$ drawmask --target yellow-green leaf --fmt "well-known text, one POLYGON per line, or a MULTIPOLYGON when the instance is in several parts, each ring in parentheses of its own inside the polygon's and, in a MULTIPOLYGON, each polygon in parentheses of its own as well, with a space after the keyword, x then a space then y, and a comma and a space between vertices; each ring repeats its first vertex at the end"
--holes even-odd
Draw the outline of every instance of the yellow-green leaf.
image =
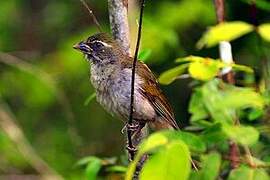
POLYGON ((192 55, 190 56, 189 56, 181 58, 177 58, 175 62, 179 63, 194 62, 201 62, 206 60, 204 59, 211 60, 215 60, 210 58, 206 57, 208 58, 198 56, 194 56, 192 55))
POLYGON ((233 64, 231 65, 234 70, 239 71, 243 71, 249 73, 254 73, 253 69, 247 66, 243 65, 235 64, 233 64))
POLYGON ((87 179, 92 180, 97 179, 97 177, 98 173, 101 168, 102 164, 100 159, 96 158, 97 159, 94 159, 90 162, 88 164, 85 171, 87 179))
POLYGON ((167 85, 171 83, 180 75, 184 73, 188 66, 188 64, 182 64, 184 65, 180 65, 174 68, 168 70, 162 73, 159 78, 159 82, 162 84, 167 85))
POLYGON ((147 152, 153 150, 151 149, 157 148, 157 147, 165 144, 168 143, 168 140, 166 136, 161 133, 155 133, 153 134, 148 138, 140 144, 138 154, 137 152, 138 156, 142 155, 147 152))
POLYGON ((211 47, 216 45, 221 41, 231 41, 240 37, 241 36, 250 32, 254 29, 253 26, 247 23, 239 21, 236 21, 232 22, 227 22, 221 23, 213 27, 210 27, 208 31, 206 31, 202 37, 198 42, 196 47, 200 49, 205 46, 207 47, 211 47))
POLYGON ((249 167, 243 166, 242 166, 238 168, 231 171, 231 172, 228 179, 231 180, 243 180, 241 179, 248 180, 269 180, 270 178, 267 173, 264 169, 254 169, 249 167))
POLYGON ((173 142, 169 144, 163 149, 157 153, 151 156, 150 157, 146 162, 141 172, 140 177, 141 180, 152 180, 150 179, 157 180, 186 180, 188 179, 191 168, 190 157, 190 153, 187 146, 182 142, 180 141, 173 141, 173 142))
POLYGON ((134 160, 133 161, 129 166, 126 175, 125 180, 132 180, 134 172, 135 172, 136 166, 136 165, 140 159, 143 154, 156 148, 166 144, 169 142, 166 136, 160 133, 154 133, 145 140, 139 145, 139 149, 136 155, 134 160))
POLYGON ((152 50, 150 49, 143 49, 143 50, 139 52, 138 59, 144 62, 146 62, 149 57, 151 56, 152 52, 152 50))
POLYGON ((160 132, 167 137, 169 141, 173 141, 178 140, 183 141, 189 148, 191 152, 205 152, 206 150, 206 144, 202 141, 201 137, 191 133, 180 131, 173 131, 167 130, 167 131, 160 132))
POLYGON ((219 153, 213 152, 214 153, 210 153, 201 157, 202 162, 200 166, 201 166, 201 169, 198 171, 194 172, 193 176, 189 179, 192 180, 196 180, 194 179, 200 180, 198 179, 205 180, 214 180, 218 179, 219 172, 221 163, 221 157, 219 153))
POLYGON ((87 98, 84 103, 85 107, 86 106, 96 97, 96 93, 95 92, 93 93, 87 97, 87 98))
POLYGON ((254 128, 250 126, 233 126, 225 124, 223 124, 222 127, 223 132, 230 138, 243 145, 251 145, 257 142, 257 141, 259 137, 259 132, 254 128))
POLYGON ((264 40, 269 41, 270 41, 270 23, 266 23, 268 24, 263 24, 258 27, 258 32, 264 40))
POLYGON ((191 63, 188 70, 191 76, 196 79, 205 81, 213 78, 218 74, 219 70, 219 68, 218 63, 208 60, 210 61, 205 60, 204 62, 197 62, 191 63))

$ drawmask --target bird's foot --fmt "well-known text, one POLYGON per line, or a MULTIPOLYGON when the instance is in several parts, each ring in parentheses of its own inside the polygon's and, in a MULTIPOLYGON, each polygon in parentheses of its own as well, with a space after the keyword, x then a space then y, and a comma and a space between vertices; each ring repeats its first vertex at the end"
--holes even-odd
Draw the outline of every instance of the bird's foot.
POLYGON ((135 158, 134 157, 137 151, 137 148, 133 146, 131 147, 130 148, 129 144, 127 144, 126 148, 129 153, 129 161, 130 161, 134 160, 131 158, 135 158), (130 156, 134 156, 132 157, 130 156))
POLYGON ((137 148, 133 146, 131 148, 128 144, 126 147, 126 149, 130 152, 136 153, 137 152, 137 148))
POLYGON ((136 122, 132 122, 132 124, 126 123, 124 127, 122 128, 121 132, 123 135, 125 131, 128 130, 132 132, 132 133, 138 131, 138 130, 140 127, 140 123, 136 122))

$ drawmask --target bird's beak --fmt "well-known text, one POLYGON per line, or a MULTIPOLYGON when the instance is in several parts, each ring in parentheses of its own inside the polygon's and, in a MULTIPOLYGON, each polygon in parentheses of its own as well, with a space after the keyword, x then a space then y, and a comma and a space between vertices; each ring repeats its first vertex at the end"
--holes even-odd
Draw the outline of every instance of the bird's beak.
POLYGON ((84 53, 88 53, 91 52, 91 48, 85 43, 84 42, 80 42, 80 43, 74 45, 73 48, 80 51, 84 53))
POLYGON ((80 45, 79 44, 75 44, 74 46, 73 44, 73 48, 77 50, 80 50, 80 45))

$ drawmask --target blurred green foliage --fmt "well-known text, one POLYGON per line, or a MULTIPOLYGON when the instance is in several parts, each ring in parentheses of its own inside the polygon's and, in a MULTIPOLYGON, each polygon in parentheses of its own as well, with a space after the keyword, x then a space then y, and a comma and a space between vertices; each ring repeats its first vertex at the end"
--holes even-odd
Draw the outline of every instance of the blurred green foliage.
MULTIPOLYGON (((141 145, 139 156, 146 152, 154 153, 142 173, 143 178, 148 179, 153 167, 157 168, 155 173, 159 177, 170 178, 170 176, 179 177, 174 172, 182 172, 182 179, 215 179, 222 174, 231 179, 268 179, 269 169, 257 169, 243 165, 228 174, 220 169, 228 169, 229 163, 222 155, 228 152, 228 139, 232 139, 242 145, 248 145, 260 163, 268 167, 270 161, 269 140, 269 70, 269 11, 270 3, 264 0, 256 0, 258 8, 257 20, 260 25, 258 31, 262 38, 254 31, 250 7, 251 0, 228 0, 226 6, 228 20, 247 22, 240 25, 241 33, 238 27, 229 27, 227 40, 232 40, 233 53, 236 63, 232 68, 247 72, 246 65, 255 70, 253 74, 242 72, 236 72, 237 87, 227 84, 215 78, 222 66, 218 62, 218 49, 215 45, 220 39, 210 42, 213 38, 206 33, 201 44, 212 47, 208 49, 196 50, 196 44, 209 26, 214 26, 216 22, 213 0, 162 0, 147 2, 143 31, 141 57, 156 74, 165 73, 159 79, 165 84, 170 84, 185 72, 194 79, 179 80, 167 87, 163 87, 174 108, 178 122, 187 132, 154 134, 141 145), (181 62, 175 67, 174 60, 191 54, 201 57, 200 61, 188 63, 181 62), (200 163, 199 171, 195 172, 191 169, 190 156, 200 163), (172 166, 171 173, 163 174, 164 163, 172 166), (232 123, 237 116, 243 125, 235 127, 232 123), (203 57, 211 57, 210 61, 219 65, 209 67, 209 59, 203 57), (178 159, 170 154, 181 154, 178 159), (241 63, 246 66, 236 66, 241 63)), ((88 64, 81 55, 72 49, 72 45, 88 37, 97 31, 90 19, 89 15, 80 2, 76 0, 41 1, 29 0, 1 0, 0 8, 0 97, 9 107, 16 123, 20 126, 32 146, 40 157, 66 179, 91 179, 97 176, 101 179, 123 179, 127 163, 124 153, 125 138, 120 132, 123 124, 107 113, 94 101, 93 90, 89 81, 89 69, 88 64), (89 158, 77 167, 76 162, 83 157, 89 158), (112 162, 105 157, 118 157, 112 162)), ((0 130, 0 175, 25 174, 39 174, 18 149, 16 144, 6 135, 4 131, 0 130)), ((109 29, 107 5, 106 0, 90 0, 89 4, 105 29, 109 29)), ((130 16, 131 22, 135 23, 137 17, 130 16)), ((137 14, 136 9, 131 9, 131 14, 137 14)), ((132 175, 132 165, 127 171, 132 175)), ((135 40, 136 33, 130 34, 135 40)))

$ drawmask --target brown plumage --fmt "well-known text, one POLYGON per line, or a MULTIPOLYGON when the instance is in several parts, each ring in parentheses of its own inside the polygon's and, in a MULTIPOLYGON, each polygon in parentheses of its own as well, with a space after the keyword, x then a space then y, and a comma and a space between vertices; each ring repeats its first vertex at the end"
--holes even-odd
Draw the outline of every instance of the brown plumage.
MULTIPOLYGON (((169 126, 173 127, 175 129, 179 129, 179 128, 175 120, 172 108, 169 103, 167 99, 162 92, 154 75, 148 67, 147 65, 140 61, 137 62, 136 70, 136 74, 140 76, 140 77, 144 77, 144 82, 141 86, 140 89, 140 93, 152 104, 154 109, 155 109, 156 113, 162 117, 163 118, 161 119, 166 121, 166 123, 157 123, 153 122, 153 124, 158 127, 156 128, 159 129, 170 128, 169 126), (159 128, 160 124, 162 126, 159 128), (169 127, 164 127, 167 126, 169 127)), ((132 68, 132 64, 133 58, 129 57, 129 61, 123 61, 122 59, 122 63, 121 63, 124 68, 132 68)))
MULTIPOLYGON (((97 101, 109 112, 118 116, 125 121, 127 121, 129 116, 130 94, 131 76, 133 59, 124 53, 118 43, 105 33, 100 33, 90 37, 84 42, 80 43, 73 48, 78 49, 85 54, 87 59, 91 64, 90 73, 91 71, 91 81, 96 90, 97 96, 97 101)), ((166 98, 163 94, 154 75, 148 67, 142 62, 138 61, 136 69, 134 96, 134 120, 140 122, 140 124, 148 123, 151 128, 155 130, 166 129, 179 129, 174 117, 172 109, 166 98)))

